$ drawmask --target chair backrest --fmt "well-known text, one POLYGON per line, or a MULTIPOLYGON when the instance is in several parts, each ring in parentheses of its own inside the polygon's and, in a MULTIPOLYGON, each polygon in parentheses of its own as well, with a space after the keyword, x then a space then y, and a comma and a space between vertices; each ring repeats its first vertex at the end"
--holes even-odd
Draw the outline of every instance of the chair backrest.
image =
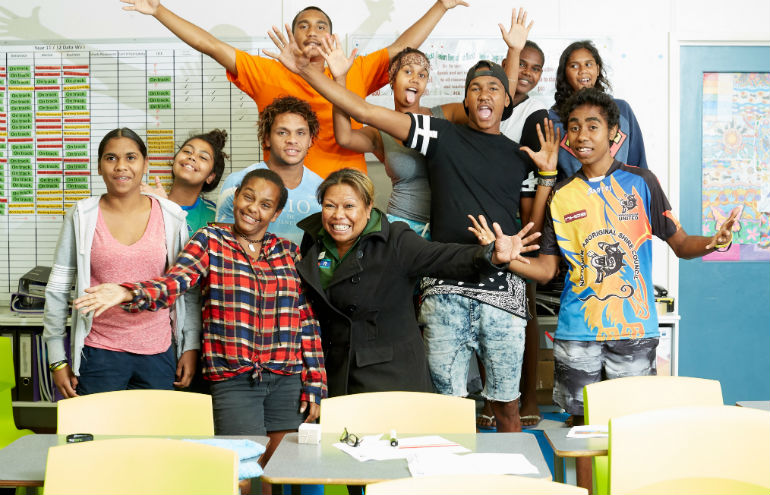
MULTIPOLYGON (((587 424, 607 424, 612 417, 657 409, 684 406, 717 406, 723 404, 721 384, 715 380, 676 376, 635 376, 597 382, 584 387, 584 404, 585 420, 587 424)), ((594 494, 601 495, 608 493, 607 476, 607 456, 593 457, 593 470, 594 494)))
POLYGON ((508 475, 479 475, 444 475, 406 478, 369 484, 366 488, 366 495, 429 494, 464 495, 474 494, 543 495, 587 495, 587 489, 546 480, 508 475))
POLYGON ((32 431, 24 429, 20 431, 16 426, 13 414, 13 409, 11 391, 15 386, 15 376, 13 362, 12 342, 10 338, 4 337, 0 337, 0 450, 20 437, 32 433, 32 431))
POLYGON ((58 402, 57 434, 86 433, 105 435, 203 435, 210 436, 214 434, 213 411, 210 395, 166 390, 148 390, 142 389, 99 393, 67 399, 58 402))
POLYGON ((676 376, 636 376, 603 381, 587 385, 584 390, 585 419, 587 424, 607 424, 612 417, 662 408, 702 405, 706 406, 723 405, 721 384, 716 380, 676 376))
POLYGON ((180 440, 149 438, 122 438, 63 445, 51 447, 48 452, 44 489, 44 495, 114 495, 130 493, 136 495, 151 494, 155 495, 178 494, 194 495, 227 494, 238 495, 238 457, 236 451, 180 440))
POLYGON ((468 399, 431 393, 409 392, 372 392, 322 399, 320 407, 320 422, 325 433, 342 433, 344 428, 353 433, 385 433, 394 428, 398 434, 447 433, 475 433, 475 401, 468 399))
POLYGON ((609 423, 609 490, 613 494, 686 493, 690 494, 727 493, 770 493, 770 412, 732 406, 697 406, 656 410, 612 418, 609 423))

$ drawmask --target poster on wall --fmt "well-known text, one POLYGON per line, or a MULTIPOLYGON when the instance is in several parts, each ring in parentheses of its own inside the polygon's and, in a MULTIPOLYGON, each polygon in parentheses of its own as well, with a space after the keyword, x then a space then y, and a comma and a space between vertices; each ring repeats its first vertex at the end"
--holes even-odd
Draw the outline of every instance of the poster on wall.
POLYGON ((727 252, 716 252, 704 257, 704 261, 759 261, 770 260, 770 73, 704 73, 703 80, 702 219, 703 236, 714 236, 717 226, 723 223, 733 208, 738 207, 740 212, 733 228, 733 243, 727 252))
MULTIPOLYGON (((0 46, 0 303, 16 290, 19 277, 37 265, 50 266, 65 211, 79 199, 104 194, 106 187, 98 172, 97 153, 100 140, 109 131, 117 127, 128 127, 136 131, 147 143, 150 177, 158 177, 166 186, 172 181, 170 164, 178 147, 191 134, 215 128, 225 129, 228 133, 226 174, 260 160, 256 126, 258 112, 254 101, 228 81, 224 70, 219 64, 175 39, 164 40, 96 40, 79 43, 40 44, 10 43, 0 46)), ((253 53, 272 44, 267 38, 228 41, 235 46, 253 53)))

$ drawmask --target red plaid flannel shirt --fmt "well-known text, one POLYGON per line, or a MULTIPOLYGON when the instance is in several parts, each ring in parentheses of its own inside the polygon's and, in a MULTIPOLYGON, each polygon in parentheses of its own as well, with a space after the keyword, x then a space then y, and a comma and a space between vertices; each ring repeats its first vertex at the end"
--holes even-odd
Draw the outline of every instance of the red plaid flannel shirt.
POLYGON ((134 293, 134 299, 123 306, 130 311, 155 310, 169 306, 190 287, 201 284, 202 299, 204 376, 211 381, 221 381, 246 372, 260 374, 263 368, 284 375, 300 373, 303 384, 301 399, 318 403, 327 395, 326 376, 318 322, 302 291, 301 282, 294 263, 300 257, 297 245, 268 233, 258 260, 248 256, 228 228, 209 226, 199 230, 179 254, 174 265, 161 277, 149 281, 122 285, 134 293))

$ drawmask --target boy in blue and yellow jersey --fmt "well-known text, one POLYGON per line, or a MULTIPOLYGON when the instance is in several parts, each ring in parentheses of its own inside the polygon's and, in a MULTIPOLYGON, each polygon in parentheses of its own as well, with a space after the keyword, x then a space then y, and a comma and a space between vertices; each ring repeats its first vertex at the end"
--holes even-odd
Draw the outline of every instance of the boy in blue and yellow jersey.
MULTIPOLYGON (((573 94, 561 110, 571 149, 583 166, 575 175, 555 185, 548 205, 539 256, 527 264, 516 261, 509 264, 509 270, 544 284, 556 275, 561 256, 568 264, 554 344, 555 374, 554 401, 574 417, 574 424, 583 424, 583 387, 588 384, 617 377, 656 374, 656 350, 659 334, 652 284, 652 235, 666 241, 679 258, 695 258, 729 246, 732 239, 732 225, 737 213, 735 209, 713 238, 688 235, 679 224, 657 179, 651 171, 617 162, 610 153, 611 141, 617 131, 620 111, 611 97, 592 87, 573 94)), ((578 463, 578 484, 587 479, 590 487, 591 459, 585 458, 583 463, 578 463), (588 468, 581 476, 581 464, 588 468)), ((481 225, 476 224, 476 234, 482 238, 486 229, 485 220, 480 217, 481 225)), ((550 182, 556 179, 540 177, 539 183, 550 182)))

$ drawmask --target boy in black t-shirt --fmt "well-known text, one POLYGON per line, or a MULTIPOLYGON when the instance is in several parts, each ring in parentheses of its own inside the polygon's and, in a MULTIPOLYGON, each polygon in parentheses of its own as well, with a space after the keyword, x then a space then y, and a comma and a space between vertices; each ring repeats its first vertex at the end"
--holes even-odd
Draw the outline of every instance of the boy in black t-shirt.
MULTIPOLYGON (((464 105, 469 121, 468 125, 457 125, 425 115, 406 114, 370 104, 344 87, 347 59, 335 38, 325 39, 323 53, 337 84, 308 64, 288 32, 288 42, 277 32, 271 37, 282 50, 278 58, 291 70, 299 74, 321 94, 358 121, 381 129, 427 157, 432 190, 431 211, 431 235, 434 240, 445 242, 475 243, 476 239, 466 228, 466 216, 482 214, 499 221, 503 231, 515 231, 515 218, 521 201, 530 201, 536 230, 543 219, 545 202, 556 174, 559 136, 555 136, 550 122, 545 125, 545 137, 541 131, 541 150, 535 153, 500 135, 500 122, 512 113, 512 105, 506 73, 497 63, 481 60, 467 74, 464 105), (533 167, 536 163, 540 175, 547 178, 532 197, 521 197, 522 184, 533 167)), ((503 270, 477 283, 445 280, 430 280, 424 283, 424 299, 420 320, 426 324, 425 335, 428 359, 434 384, 441 393, 466 396, 466 378, 472 350, 479 354, 487 369, 488 377, 483 395, 492 401, 498 423, 498 431, 519 431, 518 392, 527 311, 524 280, 513 274, 503 270)), ((515 22, 510 31, 521 35, 518 50, 524 45, 527 30, 515 22)))

